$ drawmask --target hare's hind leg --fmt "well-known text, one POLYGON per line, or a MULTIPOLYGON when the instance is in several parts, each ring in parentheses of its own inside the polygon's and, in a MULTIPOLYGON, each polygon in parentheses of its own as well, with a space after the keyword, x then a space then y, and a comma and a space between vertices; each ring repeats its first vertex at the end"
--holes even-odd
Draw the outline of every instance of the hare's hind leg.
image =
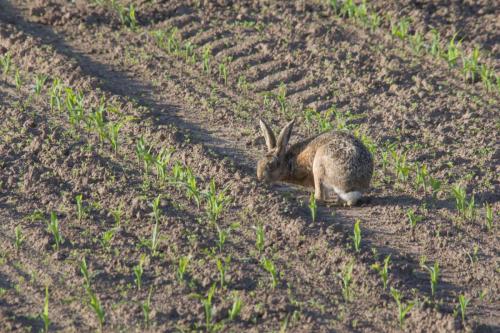
POLYGON ((337 203, 338 201, 335 195, 335 191, 334 187, 328 184, 324 166, 322 162, 320 157, 315 157, 313 164, 313 175, 315 191, 315 198, 317 201, 324 202, 337 203))
POLYGON ((346 202, 348 206, 352 206, 356 204, 361 197, 362 195, 362 193, 358 191, 345 192, 338 190, 340 189, 335 188, 335 191, 342 200, 346 202))

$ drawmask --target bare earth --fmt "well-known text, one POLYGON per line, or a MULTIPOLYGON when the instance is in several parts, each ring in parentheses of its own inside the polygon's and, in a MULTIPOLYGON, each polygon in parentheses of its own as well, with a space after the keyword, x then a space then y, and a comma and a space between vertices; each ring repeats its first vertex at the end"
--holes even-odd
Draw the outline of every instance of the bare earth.
MULTIPOLYGON (((0 1, 0 57, 11 56, 10 68, 0 76, 0 331, 42 331, 46 285, 49 291, 49 330, 65 332, 188 332, 193 331, 256 332, 456 332, 500 332, 500 232, 498 214, 500 206, 500 90, 487 91, 480 82, 465 82, 458 68, 450 68, 444 60, 414 53, 403 42, 392 37, 386 23, 373 31, 345 17, 335 16, 326 1, 134 1, 137 27, 123 25, 116 10, 106 1, 0 1), (321 131, 323 125, 349 129, 372 146, 376 163, 372 187, 365 202, 358 207, 319 206, 314 224, 308 207, 311 189, 278 184, 266 185, 256 182, 255 163, 265 150, 257 119, 266 119, 276 130, 293 117, 297 117, 292 142, 321 131), (150 153, 157 157, 161 150, 173 151, 163 181, 154 162, 147 168, 136 151, 141 137, 150 153), (116 151, 108 131, 101 139, 96 123, 88 115, 105 105, 105 130, 121 123, 116 151), (474 196, 474 217, 465 217, 458 211, 452 189, 458 183, 466 190, 468 202, 474 196), (226 192, 220 215, 211 219, 209 184, 213 179, 218 193, 226 192), (418 184, 416 168, 424 164, 441 187, 435 191, 418 184), (69 115, 68 90, 82 95, 82 120, 69 115), (401 327, 391 287, 400 291, 402 304, 413 304, 401 327), (54 211, 64 240, 58 250, 47 226, 54 211), (194 178, 201 195, 199 207, 187 188, 185 174, 194 178), (152 249, 155 218, 151 202, 160 195, 156 250, 152 249), (429 270, 437 261, 440 272, 435 292, 432 296, 429 270), (353 225, 360 219, 361 251, 353 249, 353 225), (387 289, 377 269, 389 254, 387 289), (90 303, 93 294, 104 311, 103 327, 90 303), (238 297, 241 301, 241 312, 231 320, 228 313, 238 297), (276 266, 276 286, 263 262, 265 258, 276 266), (493 228, 488 231, 485 204, 493 208, 493 228), (420 219, 412 232, 407 212, 411 209, 420 219), (56 78, 60 83, 61 108, 53 98, 56 78), (184 277, 179 274, 180 258, 190 258, 184 277), (470 300, 462 321, 459 295, 470 300), (255 244, 259 225, 264 229, 263 248, 255 244), (406 156, 408 176, 400 175, 401 157, 406 156), (354 270, 347 287, 342 283, 351 264, 354 270), (80 267, 84 257, 88 267, 89 284, 80 267), (83 214, 79 216, 75 197, 81 194, 83 214), (135 272, 141 264, 143 270, 140 289, 135 272), (206 298, 212 285, 216 286, 210 306, 206 298), (35 80, 47 76, 38 93, 35 80), (228 238, 221 245, 220 230, 225 230, 228 238), (224 283, 217 262, 225 266, 224 283), (204 49, 209 51, 208 64, 203 62, 204 49), (143 311, 150 294, 150 311, 143 311), (163 45, 156 32, 163 32, 163 45)), ((500 55, 499 7, 491 0, 445 6, 443 1, 431 0, 416 6, 414 1, 370 1, 368 7, 377 13, 411 17, 413 29, 427 33, 432 25, 447 40, 459 30, 466 51, 479 44, 485 51, 482 61, 498 72, 500 55)))

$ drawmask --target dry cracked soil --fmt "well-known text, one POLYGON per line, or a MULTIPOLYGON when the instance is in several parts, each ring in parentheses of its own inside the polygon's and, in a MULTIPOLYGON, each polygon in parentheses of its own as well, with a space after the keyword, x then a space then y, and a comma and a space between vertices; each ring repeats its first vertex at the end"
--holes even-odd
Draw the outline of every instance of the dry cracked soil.
POLYGON ((0 0, 0 331, 123 332, 500 332, 500 277, 498 213, 500 206, 500 77, 500 8, 496 1, 368 1, 365 7, 358 1, 247 1, 243 0, 125 1, 0 0), (359 206, 323 205, 311 209, 310 189, 281 183, 261 184, 255 178, 256 161, 265 152, 257 118, 266 119, 276 130, 293 117, 297 118, 291 142, 327 130, 348 130, 360 138, 375 156, 375 173, 366 199, 359 206), (481 50, 476 78, 463 77, 461 57, 450 62, 450 43, 454 35, 464 56, 478 46, 481 50), (358 249, 353 227, 357 220, 361 230, 358 249), (403 31, 408 18, 408 36, 398 37, 394 29, 403 31), (441 38, 435 49, 430 44, 438 33, 441 38), (416 36, 424 40, 419 50, 416 36))

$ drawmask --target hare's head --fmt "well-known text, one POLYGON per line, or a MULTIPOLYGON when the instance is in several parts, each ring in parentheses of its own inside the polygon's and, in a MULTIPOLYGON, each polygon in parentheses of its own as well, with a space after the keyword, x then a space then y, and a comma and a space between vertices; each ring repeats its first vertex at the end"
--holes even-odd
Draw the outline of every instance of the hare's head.
POLYGON ((288 172, 288 161, 285 160, 285 155, 288 142, 291 136, 292 128, 295 120, 293 120, 286 125, 281 131, 277 140, 269 126, 262 120, 260 120, 260 125, 267 147, 267 153, 258 161, 257 168, 257 180, 267 182, 280 180, 286 177, 288 172))

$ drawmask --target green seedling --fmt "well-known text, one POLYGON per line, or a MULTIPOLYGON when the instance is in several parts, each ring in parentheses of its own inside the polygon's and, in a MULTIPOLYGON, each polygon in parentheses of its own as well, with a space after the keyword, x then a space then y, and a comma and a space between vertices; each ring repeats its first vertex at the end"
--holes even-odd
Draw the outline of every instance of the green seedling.
POLYGON ((265 246, 265 235, 264 228, 262 224, 260 224, 255 228, 256 232, 256 241, 255 245, 260 255, 263 251, 265 246))
POLYGON ((468 299, 463 295, 459 295, 458 299, 459 303, 460 310, 462 321, 463 322, 465 322, 466 312, 470 299, 468 299))
POLYGON ((123 125, 123 123, 119 122, 109 122, 107 128, 108 126, 108 133, 107 138, 115 154, 117 154, 119 143, 118 139, 119 133, 120 130, 123 125))
POLYGON ((403 182, 407 182, 410 169, 410 168, 407 162, 407 153, 405 152, 400 155, 396 155, 395 158, 395 165, 396 173, 398 177, 398 179, 402 181, 403 182))
POLYGON ((211 49, 208 45, 203 48, 202 57, 203 67, 203 71, 208 74, 211 71, 210 66, 211 49))
POLYGON ((469 201, 467 201, 466 196, 466 189, 459 184, 452 185, 452 194, 455 199, 456 203, 456 208, 460 215, 466 219, 473 220, 475 216, 475 200, 473 195, 469 201))
POLYGON ((458 58, 459 58, 460 54, 460 49, 462 41, 463 40, 455 41, 457 34, 454 34, 448 45, 446 56, 446 59, 450 67, 455 66, 458 58))
POLYGON ((83 257, 80 264, 80 271, 84 279, 84 286, 86 290, 89 290, 90 288, 90 276, 88 270, 88 268, 85 257, 83 257))
POLYGON ((51 222, 48 222, 47 230, 51 233, 53 237, 55 242, 54 246, 56 250, 59 250, 60 245, 64 242, 64 240, 61 234, 61 233, 57 216, 55 212, 51 212, 50 221, 51 222))
POLYGON ((56 109, 60 112, 61 112, 63 104, 61 96, 62 94, 62 87, 59 78, 54 78, 50 89, 50 103, 51 111, 53 111, 56 109))
POLYGON ((479 47, 476 46, 473 50, 469 57, 462 56, 462 73, 464 77, 464 80, 467 81, 475 82, 476 78, 476 76, 479 72, 479 60, 480 52, 479 47))
POLYGON ((402 328, 404 324, 404 320, 408 314, 411 309, 413 308, 414 304, 414 302, 410 302, 407 304, 402 303, 401 300, 401 293, 396 289, 391 287, 391 293, 398 307, 398 320, 401 328, 402 328))
POLYGON ((236 229, 239 228, 239 223, 232 223, 228 228, 224 229, 216 225, 218 236, 217 244, 219 249, 219 252, 222 253, 223 249, 223 247, 231 231, 236 229))
POLYGON ((22 86, 23 82, 22 81, 22 77, 21 77, 19 69, 16 69, 15 76, 14 74, 14 79, 15 85, 17 90, 20 90, 22 86))
POLYGON ((490 92, 492 89, 493 84, 492 79, 494 75, 493 70, 486 65, 485 64, 481 64, 479 70, 481 80, 487 91, 490 92))
POLYGON ((271 284, 273 290, 277 285, 278 281, 278 276, 277 272, 276 267, 272 261, 272 260, 266 258, 262 258, 261 263, 261 265, 265 271, 266 270, 271 276, 271 279, 272 283, 271 284))
POLYGON ((218 68, 219 78, 223 79, 224 85, 227 85, 228 72, 227 65, 224 63, 220 63, 218 68))
POLYGON ((103 326, 105 322, 105 311, 95 293, 93 292, 92 292, 89 288, 88 293, 90 299, 89 304, 92 309, 96 315, 98 319, 100 326, 101 332, 103 326))
POLYGON ((190 42, 186 42, 183 47, 184 59, 186 62, 190 62, 194 64, 196 61, 196 56, 194 52, 194 45, 190 42))
POLYGON ((239 315, 241 311, 242 307, 242 301, 238 295, 236 293, 233 298, 233 303, 231 308, 228 312, 229 318, 229 320, 234 321, 239 315))
POLYGON ((98 138, 100 142, 104 142, 108 138, 109 134, 109 127, 106 126, 105 117, 106 104, 102 98, 98 107, 93 111, 91 111, 88 117, 88 123, 89 131, 93 129, 97 132, 98 138))
POLYGON ((412 238, 415 239, 415 231, 417 223, 421 222, 423 220, 423 216, 416 215, 415 211, 413 209, 409 208, 406 213, 408 217, 409 222, 412 232, 412 238))
POLYGON ((347 0, 345 1, 344 1, 340 10, 340 15, 349 18, 354 18, 355 16, 357 7, 353 0, 347 0))
POLYGON ((150 204, 151 208, 152 206, 153 213, 152 211, 152 215, 154 218, 155 222, 159 222, 161 215, 160 202, 161 204, 161 194, 154 198, 150 204))
POLYGON ((74 127, 79 126, 80 122, 84 119, 84 106, 83 95, 80 91, 75 93, 71 88, 65 88, 66 96, 65 104, 69 119, 70 124, 74 127))
POLYGON ((79 194, 75 196, 75 199, 77 207, 77 217, 80 222, 84 216, 83 199, 83 195, 81 194, 79 194))
POLYGON ((436 291, 439 278, 440 269, 439 268, 439 264, 436 260, 433 267, 431 267, 424 265, 423 267, 428 270, 430 276, 431 286, 431 294, 434 298, 436 291))
POLYGON ((142 254, 138 264, 137 265, 133 267, 134 277, 134 281, 138 290, 141 290, 142 282, 142 277, 144 272, 143 265, 146 259, 144 254, 142 254))
POLYGON ((107 251, 109 250, 111 242, 115 234, 115 230, 116 231, 113 227, 112 229, 106 231, 102 233, 100 241, 102 247, 107 251))
POLYGON ((245 76, 244 75, 240 75, 238 78, 237 83, 237 87, 243 92, 247 92, 248 90, 248 83, 245 76))
POLYGON ((380 26, 381 22, 381 18, 376 12, 372 12, 369 16, 369 26, 371 31, 373 32, 380 26))
POLYGON ((361 235, 360 222, 362 222, 358 219, 357 218, 354 225, 353 236, 352 236, 354 248, 357 253, 359 253, 361 249, 361 235))
POLYGON ((179 258, 177 272, 177 276, 180 282, 184 280, 191 257, 192 256, 183 256, 179 258))
POLYGON ((486 203, 484 204, 485 212, 485 224, 488 231, 491 232, 493 229, 493 210, 492 206, 488 203, 486 203))
POLYGON ((280 106, 280 109, 281 113, 285 115, 286 114, 287 106, 286 98, 287 90, 286 85, 282 82, 281 82, 278 88, 278 91, 276 95, 276 98, 280 106))
POLYGON ((390 261, 390 259, 391 255, 389 255, 385 257, 383 266, 381 266, 378 262, 372 265, 372 268, 378 272, 382 280, 384 290, 387 289, 388 275, 388 268, 390 261))
POLYGON ((151 286, 149 290, 148 296, 145 301, 145 302, 142 303, 142 308, 144 319, 145 327, 148 328, 149 328, 150 323, 151 303, 151 297, 153 289, 153 286, 151 286))
POLYGON ((43 74, 37 74, 35 78, 34 91, 36 95, 40 95, 40 94, 47 79, 47 76, 43 74))
POLYGON ((178 54, 180 47, 180 42, 178 36, 178 29, 175 27, 169 31, 168 37, 167 35, 166 49, 169 54, 178 54))
POLYGON ((136 145, 136 154, 139 161, 144 163, 144 170, 147 175, 148 172, 150 167, 154 160, 152 155, 151 152, 152 147, 147 148, 143 137, 142 137, 137 140, 136 145))
POLYGON ((49 316, 49 290, 48 286, 46 286, 45 291, 45 297, 43 310, 40 316, 44 324, 44 331, 45 333, 49 332, 50 321, 49 316))
POLYGON ((6 77, 8 74, 10 70, 12 62, 12 59, 10 53, 6 53, 5 55, 1 56, 0 57, 0 63, 2 67, 2 72, 4 77, 6 77))
POLYGON ((161 148, 155 160, 155 165, 157 173, 157 178, 163 183, 167 180, 168 176, 167 171, 168 166, 170 162, 174 149, 170 148, 169 149, 161 148))
POLYGON ((317 210, 317 206, 316 199, 314 193, 311 193, 309 201, 309 207, 311 214, 312 221, 314 224, 316 220, 317 210))
POLYGON ((422 34, 418 32, 416 32, 411 36, 409 38, 410 45, 413 51, 416 55, 420 55, 422 53, 424 46, 424 38, 422 34))
POLYGON ((440 57, 441 51, 440 43, 441 43, 440 39, 440 35, 438 31, 436 29, 432 29, 431 32, 431 42, 429 51, 431 55, 435 57, 436 58, 440 57))
POLYGON ((442 183, 443 182, 431 176, 429 176, 429 183, 431 187, 432 191, 432 195, 435 200, 437 197, 437 195, 441 188, 442 183))
POLYGON ((110 210, 112 211, 110 212, 113 218, 115 225, 115 227, 119 227, 121 224, 122 218, 124 213, 123 212, 123 206, 121 203, 118 208, 110 210))
POLYGON ((138 26, 138 22, 136 18, 136 13, 135 8, 133 4, 130 4, 128 8, 124 7, 124 6, 113 1, 113 6, 117 13, 120 20, 121 24, 129 28, 134 31, 135 31, 138 26))
POLYGON ((404 40, 407 38, 410 25, 410 19, 405 17, 400 20, 396 23, 395 21, 391 22, 391 34, 396 37, 397 37, 402 40, 404 40))
POLYGON ((22 233, 22 231, 20 225, 17 225, 15 229, 15 246, 17 250, 20 250, 21 246, 25 239, 25 237, 22 233))
POLYGON ((216 287, 215 283, 214 283, 209 290, 207 294, 206 298, 204 298, 200 295, 198 295, 203 305, 205 317, 205 322, 207 330, 211 330, 212 324, 213 319, 214 307, 212 303, 212 300, 215 293, 216 287))
POLYGON ((422 188, 423 188, 425 194, 427 192, 427 188, 428 178, 429 175, 427 169, 427 165, 423 164, 421 165, 417 164, 415 168, 415 187, 417 191, 422 188))
POLYGON ((230 198, 226 195, 227 187, 217 193, 216 187, 214 179, 211 179, 208 188, 205 192, 206 202, 206 207, 205 207, 208 217, 211 222, 215 224, 222 213, 224 209, 230 201, 230 198))
POLYGON ((186 181, 186 190, 188 199, 194 201, 197 206, 198 210, 200 208, 201 200, 201 194, 202 194, 198 187, 196 177, 192 174, 191 170, 189 170, 186 181))
POLYGON ((231 257, 229 254, 224 260, 224 261, 219 258, 217 258, 216 262, 217 268, 219 272, 220 282, 220 286, 222 290, 225 287, 226 273, 229 267, 231 261, 231 257))
POLYGON ((351 262, 345 266, 343 271, 341 275, 340 274, 342 291, 344 299, 346 302, 350 302, 352 298, 352 292, 351 288, 352 280, 352 275, 354 264, 355 263, 351 262))

